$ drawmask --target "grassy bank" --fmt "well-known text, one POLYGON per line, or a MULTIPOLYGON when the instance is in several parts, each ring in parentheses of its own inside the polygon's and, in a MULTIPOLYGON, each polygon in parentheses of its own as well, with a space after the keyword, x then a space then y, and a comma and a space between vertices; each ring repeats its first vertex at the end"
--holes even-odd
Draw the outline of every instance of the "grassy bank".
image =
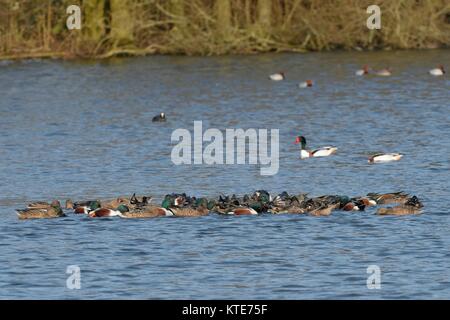
POLYGON ((141 55, 157 53, 170 54, 205 55, 278 51, 311 51, 342 49, 379 49, 386 48, 399 49, 448 47, 450 43, 450 1, 444 0, 147 0, 0 0, 0 57, 10 59, 28 57, 95 57, 102 58, 118 55, 141 55), (69 31, 66 27, 66 8, 72 4, 78 4, 82 9, 82 29, 69 31), (366 26, 366 7, 377 3, 382 9, 382 30, 369 30, 366 26))

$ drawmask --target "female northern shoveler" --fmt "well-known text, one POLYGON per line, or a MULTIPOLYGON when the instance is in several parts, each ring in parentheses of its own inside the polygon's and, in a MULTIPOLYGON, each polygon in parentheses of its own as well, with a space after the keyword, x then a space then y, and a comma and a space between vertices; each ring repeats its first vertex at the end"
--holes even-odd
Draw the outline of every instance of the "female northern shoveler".
POLYGON ((338 203, 336 204, 332 204, 324 205, 320 207, 309 212, 310 215, 315 216, 327 216, 331 215, 331 212, 340 206, 339 205, 338 203))
POLYGON ((377 204, 386 204, 397 203, 402 204, 406 203, 409 198, 409 194, 402 192, 396 192, 394 193, 387 193, 383 194, 373 193, 368 193, 367 196, 370 200, 371 199, 375 200, 377 204))
POLYGON ((173 216, 174 214, 169 210, 162 207, 160 207, 152 205, 142 207, 138 208, 123 213, 122 218, 149 218, 165 216, 173 216))
POLYGON ((29 203, 27 206, 28 209, 48 209, 52 207, 61 207, 60 203, 58 200, 54 200, 50 203, 49 203, 41 201, 29 203))
POLYGON ((165 114, 166 113, 162 112, 160 114, 152 118, 152 122, 165 122, 166 120, 165 114))
POLYGON ((65 205, 65 209, 69 209, 73 210, 74 208, 74 204, 72 200, 71 199, 67 199, 65 205))
POLYGON ((434 76, 441 76, 445 74, 444 66, 442 65, 437 66, 439 67, 429 70, 429 74, 433 75, 434 76))
POLYGON ((369 67, 366 65, 364 65, 362 69, 357 70, 354 75, 361 76, 369 74, 369 67))
POLYGON ((35 208, 29 208, 21 210, 21 209, 16 210, 18 215, 19 219, 30 219, 49 218, 53 218, 64 217, 65 215, 62 210, 59 201, 54 201, 51 206, 50 206, 46 208, 39 208, 33 207, 35 208))
POLYGON ((399 161, 403 156, 403 154, 397 153, 378 153, 369 157, 368 162, 368 163, 372 164, 377 163, 383 163, 395 161, 399 161))
POLYGON ((306 80, 306 81, 299 83, 299 88, 303 88, 312 87, 313 85, 313 81, 311 80, 306 80))
POLYGON ((306 150, 306 141, 305 137, 301 136, 298 136, 295 141, 295 144, 301 144, 300 157, 302 159, 313 157, 324 157, 329 156, 337 152, 337 147, 332 146, 328 146, 313 150, 306 150))
POLYGON ((414 196, 410 198, 402 205, 401 205, 394 207, 380 208, 377 210, 377 214, 380 215, 400 215, 419 214, 422 212, 421 208, 423 208, 423 204, 420 201, 416 196, 414 196))
POLYGON ((275 81, 281 81, 285 79, 285 73, 283 72, 278 72, 280 73, 271 74, 269 77, 270 80, 275 81))

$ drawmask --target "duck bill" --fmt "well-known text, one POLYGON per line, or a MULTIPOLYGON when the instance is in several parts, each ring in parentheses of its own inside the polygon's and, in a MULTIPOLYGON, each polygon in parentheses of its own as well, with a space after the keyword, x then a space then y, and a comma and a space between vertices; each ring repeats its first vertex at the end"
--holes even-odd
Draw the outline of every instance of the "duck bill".
POLYGON ((301 143, 300 142, 300 138, 298 137, 296 137, 296 139, 294 143, 297 144, 301 143))

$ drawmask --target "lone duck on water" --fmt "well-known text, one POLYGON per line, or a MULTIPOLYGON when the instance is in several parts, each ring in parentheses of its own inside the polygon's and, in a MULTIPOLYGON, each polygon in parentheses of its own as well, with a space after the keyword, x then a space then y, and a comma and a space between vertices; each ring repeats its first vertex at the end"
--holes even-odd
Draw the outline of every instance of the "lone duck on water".
POLYGON ((164 122, 166 121, 166 117, 164 112, 161 112, 160 114, 153 117, 152 122, 164 122))
POLYGON ((296 141, 295 139, 295 144, 300 144, 300 158, 302 159, 314 157, 324 157, 329 156, 337 152, 338 147, 330 146, 323 147, 313 150, 307 150, 306 147, 306 140, 304 136, 297 136, 296 141))

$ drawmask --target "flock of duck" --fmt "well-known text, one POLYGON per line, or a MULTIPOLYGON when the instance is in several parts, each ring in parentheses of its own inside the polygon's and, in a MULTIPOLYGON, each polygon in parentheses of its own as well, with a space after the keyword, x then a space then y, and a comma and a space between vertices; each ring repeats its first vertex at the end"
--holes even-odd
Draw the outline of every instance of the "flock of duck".
POLYGON ((130 197, 119 197, 114 199, 101 201, 97 200, 74 202, 70 199, 66 200, 64 210, 57 199, 50 203, 44 202, 35 202, 28 204, 27 208, 17 210, 19 219, 31 219, 64 217, 68 214, 85 215, 90 218, 114 217, 129 218, 149 218, 167 216, 184 217, 205 216, 211 213, 222 215, 293 214, 306 214, 314 216, 329 216, 334 210, 351 211, 364 211, 367 207, 371 207, 389 204, 397 204, 393 206, 383 206, 377 209, 376 214, 381 215, 399 215, 418 214, 422 212, 423 204, 416 196, 411 196, 403 192, 385 193, 387 194, 370 193, 365 196, 360 196, 351 198, 343 195, 327 195, 316 197, 310 197, 305 193, 291 195, 286 192, 273 196, 265 190, 258 190, 251 194, 240 197, 233 195, 229 196, 221 195, 215 198, 196 197, 183 194, 167 194, 160 205, 152 203, 153 198, 149 196, 142 196, 138 197, 134 194, 130 197))
MULTIPOLYGON (((160 205, 152 204, 152 197, 134 195, 129 198, 123 197, 105 201, 95 200, 79 202, 73 202, 67 199, 64 210, 57 199, 50 203, 44 202, 37 202, 31 203, 24 209, 17 209, 19 219, 31 219, 64 217, 69 212, 86 215, 91 218, 110 217, 117 216, 123 218, 147 218, 165 216, 205 216, 212 212, 225 215, 255 215, 264 213, 273 214, 308 214, 314 216, 329 216, 334 210, 353 211, 363 211, 367 207, 396 203, 394 207, 381 207, 377 209, 376 214, 381 215, 404 215, 421 213, 423 206, 418 198, 402 192, 389 193, 385 194, 370 193, 365 196, 351 198, 347 196, 337 195, 328 195, 310 198, 307 194, 290 195, 284 192, 274 197, 264 190, 258 190, 252 194, 241 197, 221 195, 217 198, 212 199, 192 197, 185 194, 167 194, 160 205)), ((306 148, 306 137, 297 135, 295 143, 300 145, 300 158, 325 157, 336 153, 338 148, 333 146, 327 146, 311 150, 306 148)), ((376 163, 398 161, 404 156, 399 153, 377 153, 369 157, 368 163, 376 163)), ((378 70, 373 70, 366 65, 361 69, 356 71, 355 76, 363 76, 371 74, 378 76, 391 76, 392 72, 389 68, 378 70)), ((445 74, 444 66, 440 65, 436 68, 429 70, 429 74, 433 76, 441 76, 445 74)), ((280 72, 268 76, 271 81, 281 81, 285 79, 285 72, 280 72)), ((166 122, 166 116, 163 112, 153 117, 152 122, 166 122)), ((313 87, 313 80, 307 80, 299 84, 300 88, 313 87)))

